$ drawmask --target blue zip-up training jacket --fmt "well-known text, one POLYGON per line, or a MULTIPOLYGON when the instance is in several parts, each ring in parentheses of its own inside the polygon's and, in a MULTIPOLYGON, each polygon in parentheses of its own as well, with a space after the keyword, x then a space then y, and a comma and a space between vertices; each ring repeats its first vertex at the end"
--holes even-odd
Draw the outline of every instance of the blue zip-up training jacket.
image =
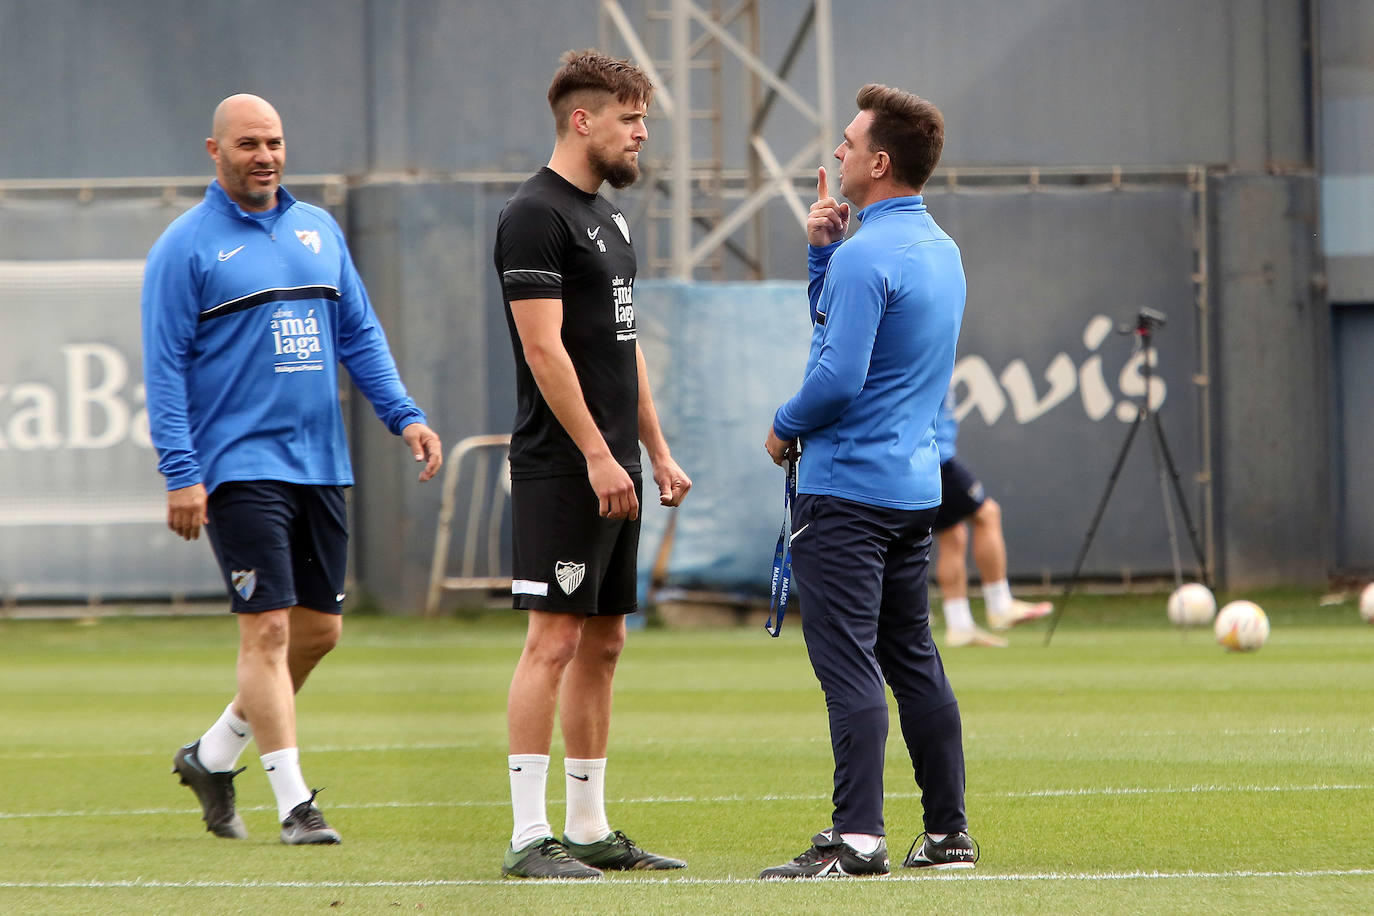
POLYGON ((386 340, 336 222, 325 210, 296 200, 279 187, 276 211, 251 216, 230 199, 216 181, 210 184, 203 201, 173 221, 150 251, 145 268, 142 302, 144 376, 152 438, 169 491, 202 482, 209 492, 228 480, 269 480, 318 485, 351 485, 353 480, 339 400, 338 364, 342 362, 392 434, 425 418, 403 387, 386 340))
POLYGON ((883 199, 856 213, 861 226, 851 238, 822 248, 809 247, 809 288, 813 333, 803 384, 797 394, 778 409, 772 426, 781 439, 799 438, 803 447, 797 490, 896 509, 921 509, 941 503, 940 456, 934 440, 933 424, 949 385, 966 295, 966 283, 958 247, 930 216, 920 196, 883 199))

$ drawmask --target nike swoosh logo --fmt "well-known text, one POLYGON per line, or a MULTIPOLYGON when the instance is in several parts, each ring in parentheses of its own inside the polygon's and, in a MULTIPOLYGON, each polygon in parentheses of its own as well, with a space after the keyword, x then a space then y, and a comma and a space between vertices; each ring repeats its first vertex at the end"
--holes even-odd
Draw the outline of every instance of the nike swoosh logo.
POLYGON ((221 249, 218 254, 218 260, 222 262, 230 259, 231 258, 246 246, 241 245, 227 253, 221 249))
POLYGON ((800 528, 793 532, 789 539, 789 545, 793 541, 805 530, 809 527, 809 523, 800 528))
POLYGON ((587 233, 590 240, 595 241, 598 235, 601 228, 599 225, 595 230, 588 228, 587 233))
POLYGON ((346 593, 338 593, 335 600, 340 603, 344 601, 346 597, 346 593))
POLYGON ((509 772, 518 773, 523 771, 523 767, 511 767, 509 772))
POLYGON ((589 781, 590 777, 589 775, 579 775, 570 773, 566 774, 573 778, 582 781, 589 781))
POLYGON ((232 733, 241 738, 246 737, 246 732, 241 732, 236 729, 231 725, 228 726, 232 733))
POLYGON ((273 772, 276 770, 276 766, 268 766, 265 768, 265 772, 273 772))

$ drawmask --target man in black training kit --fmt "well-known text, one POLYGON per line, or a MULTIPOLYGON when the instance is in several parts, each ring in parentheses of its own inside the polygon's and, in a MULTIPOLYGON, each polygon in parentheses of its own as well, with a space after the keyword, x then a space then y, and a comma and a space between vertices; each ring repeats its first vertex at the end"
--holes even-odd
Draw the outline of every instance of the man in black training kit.
POLYGON ((648 136, 644 121, 654 88, 643 71, 590 50, 566 53, 547 94, 556 121, 556 142, 549 164, 524 183, 499 216, 495 254, 515 354, 518 405, 510 452, 513 526, 513 606, 528 611, 527 638, 511 684, 508 702, 510 780, 514 827, 502 875, 535 878, 600 878, 604 870, 685 868, 685 862, 645 852, 607 822, 604 786, 613 676, 626 636, 625 615, 637 610, 636 567, 641 493, 640 441, 649 455, 662 506, 678 507, 692 483, 672 458, 659 426, 637 337, 633 301, 636 260, 625 217, 597 191, 604 182, 623 189, 638 177, 638 150, 648 136), (559 716, 565 748, 566 821, 562 840, 554 837, 545 812, 545 795, 555 711, 559 716))
POLYGON ((930 216, 920 195, 943 150, 944 124, 938 108, 913 94, 870 83, 857 94, 858 111, 836 152, 840 189, 856 207, 860 229, 846 241, 850 207, 829 196, 825 168, 820 169, 817 192, 807 223, 812 344, 801 389, 777 411, 764 445, 777 464, 800 455, 791 547, 807 651, 826 698, 835 765, 832 823, 793 861, 762 871, 760 878, 781 879, 883 875, 890 872, 883 817, 883 769, 889 720, 885 684, 891 685, 924 810, 925 842, 918 836, 903 864, 908 867, 971 868, 977 857, 964 810, 965 775, 959 709, 930 632, 927 588, 932 525, 941 501, 940 455, 933 436, 936 416, 949 384, 967 292, 959 248, 930 216))

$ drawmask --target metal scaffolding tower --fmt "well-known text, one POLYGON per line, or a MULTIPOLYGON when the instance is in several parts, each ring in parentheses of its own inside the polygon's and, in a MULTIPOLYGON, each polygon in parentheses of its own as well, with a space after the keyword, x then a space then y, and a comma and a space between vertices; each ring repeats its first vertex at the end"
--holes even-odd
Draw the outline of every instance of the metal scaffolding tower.
POLYGON ((643 164, 647 184, 641 203, 649 274, 685 279, 726 277, 731 258, 741 266, 746 277, 760 280, 764 275, 765 204, 780 197, 803 227, 808 207, 794 185, 830 153, 835 143, 831 0, 815 0, 807 5, 779 66, 773 69, 760 58, 760 17, 758 0, 741 0, 725 11, 718 0, 644 0, 644 29, 636 29, 620 0, 600 0, 600 46, 611 53, 622 47, 631 60, 646 71, 656 86, 655 106, 669 122, 668 155, 649 159, 643 164), (779 98, 802 116, 811 139, 781 162, 764 136, 764 129, 779 98), (814 46, 816 101, 809 101, 787 81, 809 35, 814 46), (742 91, 742 126, 737 135, 745 142, 736 167, 730 166, 732 119, 726 116, 726 88, 733 81, 742 91))

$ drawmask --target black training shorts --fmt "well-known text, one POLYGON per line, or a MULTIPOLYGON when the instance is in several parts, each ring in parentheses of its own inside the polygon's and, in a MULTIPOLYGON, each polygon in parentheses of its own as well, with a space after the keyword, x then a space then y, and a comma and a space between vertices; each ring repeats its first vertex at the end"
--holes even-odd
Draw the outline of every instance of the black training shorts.
POLYGON ((972 516, 982 505, 986 499, 984 487, 971 471, 955 458, 951 458, 941 464, 942 502, 938 510, 933 526, 934 532, 940 532, 962 522, 972 516))
POLYGON ((346 571, 348 534, 343 487, 293 484, 273 480, 227 482, 217 487, 209 497, 207 533, 230 594, 232 609, 235 613, 255 613, 299 606, 326 613, 341 613, 346 571))
MULTIPOLYGON (((598 499, 585 475, 512 480, 513 573, 512 592, 513 608, 590 615, 624 615, 637 611, 637 551, 641 522, 600 517, 598 499)), ((631 474, 642 507, 642 476, 631 474)))

